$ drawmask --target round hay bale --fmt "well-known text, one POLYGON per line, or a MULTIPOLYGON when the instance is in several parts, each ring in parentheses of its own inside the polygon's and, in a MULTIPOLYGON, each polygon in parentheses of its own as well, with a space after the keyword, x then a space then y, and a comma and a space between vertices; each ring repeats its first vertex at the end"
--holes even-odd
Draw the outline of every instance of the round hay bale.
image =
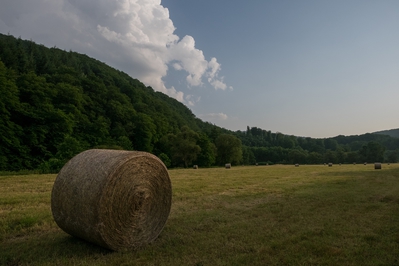
POLYGON ((332 163, 328 163, 328 166, 331 167, 334 165, 332 163))
POLYGON ((228 169, 232 168, 231 167, 231 165, 232 164, 229 163, 225 164, 225 168, 228 169))
POLYGON ((172 193, 171 183, 166 166, 155 156, 146 152, 92 149, 81 153, 72 158, 60 171, 53 186, 51 197, 51 207, 54 220, 62 230, 71 235, 106 248, 117 251, 122 250, 132 250, 142 247, 156 239, 162 230, 168 218, 171 209, 172 193))
POLYGON ((193 165, 193 169, 198 169, 198 165, 193 165))
POLYGON ((375 169, 382 169, 382 167, 381 163, 375 163, 374 166, 375 169))
POLYGON ((295 164, 295 167, 299 167, 299 164, 295 164))

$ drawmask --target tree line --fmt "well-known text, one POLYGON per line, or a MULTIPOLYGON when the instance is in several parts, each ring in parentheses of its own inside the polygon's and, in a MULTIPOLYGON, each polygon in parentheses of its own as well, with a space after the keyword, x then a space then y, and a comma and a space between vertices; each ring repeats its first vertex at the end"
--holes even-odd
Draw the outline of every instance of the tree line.
POLYGON ((247 131, 239 131, 235 134, 241 139, 245 149, 244 156, 251 163, 257 162, 270 163, 295 163, 310 164, 333 163, 393 162, 397 162, 399 154, 399 138, 391 137, 387 135, 375 134, 368 133, 363 135, 345 136, 340 135, 332 138, 321 138, 299 137, 278 133, 274 133, 255 127, 247 127, 247 131))
POLYGON ((169 167, 189 167, 193 164, 206 167, 228 163, 237 164, 254 164, 258 162, 279 163, 303 163, 381 161, 387 160, 396 161, 398 156, 399 139, 381 135, 377 135, 350 137, 340 136, 328 139, 315 139, 290 136, 279 133, 274 133, 254 127, 246 130, 233 132, 196 118, 191 110, 176 100, 154 90, 126 74, 85 55, 61 50, 55 47, 51 48, 8 35, 0 35, 0 171, 17 171, 23 169, 40 169, 44 172, 56 172, 71 158, 79 152, 92 148, 103 148, 147 151, 156 155, 169 167))

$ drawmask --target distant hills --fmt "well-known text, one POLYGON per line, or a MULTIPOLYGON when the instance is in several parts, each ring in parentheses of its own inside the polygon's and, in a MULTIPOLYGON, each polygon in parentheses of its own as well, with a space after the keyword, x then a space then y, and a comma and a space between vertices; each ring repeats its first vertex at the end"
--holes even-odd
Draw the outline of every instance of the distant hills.
POLYGON ((399 138, 399 128, 395 129, 385 130, 374 132, 372 133, 374 134, 387 135, 392 137, 399 138))

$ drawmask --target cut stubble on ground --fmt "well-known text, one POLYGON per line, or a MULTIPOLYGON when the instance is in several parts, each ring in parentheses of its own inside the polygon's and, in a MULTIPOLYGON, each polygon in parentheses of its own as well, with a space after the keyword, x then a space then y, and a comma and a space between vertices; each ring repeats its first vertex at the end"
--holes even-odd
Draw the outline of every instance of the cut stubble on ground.
POLYGON ((383 165, 381 170, 375 170, 373 165, 347 165, 328 167, 323 165, 255 166, 224 168, 169 170, 173 190, 172 209, 164 230, 153 243, 137 251, 129 252, 112 252, 69 236, 56 226, 51 216, 50 203, 50 193, 56 175, 0 176, 0 265, 62 265, 247 265, 399 265, 399 164, 383 165))

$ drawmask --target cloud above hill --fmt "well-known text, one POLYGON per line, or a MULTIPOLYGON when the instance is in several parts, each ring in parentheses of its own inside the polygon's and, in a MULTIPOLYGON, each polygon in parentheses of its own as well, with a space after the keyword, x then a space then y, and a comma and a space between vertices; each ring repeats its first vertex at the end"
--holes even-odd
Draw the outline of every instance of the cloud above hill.
POLYGON ((163 79, 168 73, 169 68, 187 73, 186 80, 188 87, 200 87, 206 85, 223 90, 227 88, 224 78, 219 76, 221 67, 216 58, 206 59, 202 51, 195 47, 195 41, 193 37, 188 35, 181 38, 174 34, 175 28, 167 8, 163 7, 160 0, 44 0, 3 0, 0 11, 0 32, 20 36, 24 39, 29 39, 47 46, 56 46, 62 49, 71 50, 87 54, 127 73, 155 89, 190 105, 194 104, 193 95, 186 95, 172 86, 167 89, 163 79))
POLYGON ((200 114, 199 117, 200 118, 207 121, 214 123, 224 120, 227 120, 228 118, 229 117, 225 114, 223 113, 210 113, 206 114, 200 114))

